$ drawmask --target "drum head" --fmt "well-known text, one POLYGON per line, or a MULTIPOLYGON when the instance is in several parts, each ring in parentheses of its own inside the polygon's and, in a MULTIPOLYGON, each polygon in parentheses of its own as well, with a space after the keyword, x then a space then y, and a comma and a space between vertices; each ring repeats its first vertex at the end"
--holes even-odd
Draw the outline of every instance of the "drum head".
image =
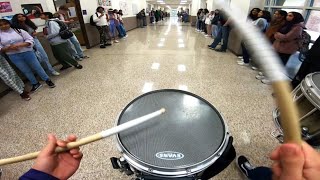
POLYGON ((217 153, 224 142, 226 137, 226 128, 223 119, 219 113, 210 103, 196 95, 184 91, 176 90, 161 90, 148 93, 141 96, 132 101, 121 113, 118 120, 118 125, 158 110, 165 107, 166 112, 153 120, 123 132, 118 135, 118 143, 128 155, 138 161, 153 167, 159 167, 171 169, 178 168, 187 168, 196 164, 200 164, 217 153))

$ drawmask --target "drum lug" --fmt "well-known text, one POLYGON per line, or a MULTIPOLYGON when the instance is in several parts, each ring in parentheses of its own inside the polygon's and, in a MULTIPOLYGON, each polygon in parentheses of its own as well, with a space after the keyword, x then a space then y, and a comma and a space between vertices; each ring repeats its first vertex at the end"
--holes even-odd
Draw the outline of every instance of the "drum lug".
POLYGON ((282 133, 280 133, 276 130, 272 132, 271 135, 275 138, 281 143, 285 142, 284 141, 284 138, 282 133))
POLYGON ((110 158, 112 165, 114 169, 118 169, 121 171, 119 172, 124 172, 125 174, 129 176, 134 174, 134 173, 131 169, 129 164, 127 162, 123 157, 119 158, 111 157, 113 158, 110 158))

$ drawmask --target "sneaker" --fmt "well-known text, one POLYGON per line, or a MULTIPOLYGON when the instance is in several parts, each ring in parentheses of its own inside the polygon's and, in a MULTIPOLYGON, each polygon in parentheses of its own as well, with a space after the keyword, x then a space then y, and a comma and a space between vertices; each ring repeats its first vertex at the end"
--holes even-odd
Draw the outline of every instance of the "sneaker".
POLYGON ((258 68, 254 66, 252 66, 251 69, 253 70, 257 70, 258 68))
POLYGON ((106 46, 104 45, 100 45, 100 48, 106 48, 106 46))
POLYGON ((215 51, 220 52, 226 52, 226 50, 222 49, 215 49, 215 51))
POLYGON ((21 93, 20 96, 23 100, 27 101, 31 100, 31 98, 28 93, 29 92, 23 91, 22 95, 21 93))
POLYGON ((249 63, 239 62, 238 65, 243 66, 249 66, 249 63))
POLYGON ((80 57, 76 57, 75 60, 78 61, 82 61, 84 59, 80 57))
POLYGON ((55 71, 51 72, 51 74, 55 76, 59 76, 61 74, 59 72, 55 71))
POLYGON ((38 82, 37 84, 32 85, 32 89, 29 91, 32 93, 37 92, 35 91, 39 90, 42 86, 43 85, 38 82))
POLYGON ((243 56, 237 56, 237 58, 242 59, 243 59, 243 56))
POLYGON ((261 82, 264 84, 271 85, 272 84, 271 81, 265 78, 266 79, 262 79, 261 82))
POLYGON ((111 43, 107 43, 103 45, 107 46, 111 46, 113 44, 111 43))
POLYGON ((74 67, 77 69, 82 69, 83 67, 83 66, 79 64, 74 67))
POLYGON ((72 66, 67 65, 69 66, 64 66, 59 70, 62 71, 71 67, 72 66))
POLYGON ((264 76, 263 72, 258 72, 258 75, 264 76))
POLYGON ((244 59, 239 59, 241 60, 237 60, 237 63, 245 62, 242 60, 244 59))
POLYGON ((127 38, 129 36, 127 35, 126 35, 122 38, 127 38))
POLYGON ((257 75, 254 77, 258 80, 266 79, 265 78, 265 76, 263 75, 257 75))
POLYGON ((119 41, 118 40, 114 40, 115 43, 119 43, 119 41))
POLYGON ((253 170, 255 167, 251 165, 247 158, 244 156, 239 156, 236 160, 236 164, 237 166, 243 174, 244 175, 248 178, 249 176, 249 171, 253 170))
POLYGON ((87 55, 83 55, 85 56, 81 57, 83 59, 87 59, 91 57, 87 55))
POLYGON ((50 80, 47 80, 46 83, 50 88, 52 88, 56 87, 54 83, 50 80))

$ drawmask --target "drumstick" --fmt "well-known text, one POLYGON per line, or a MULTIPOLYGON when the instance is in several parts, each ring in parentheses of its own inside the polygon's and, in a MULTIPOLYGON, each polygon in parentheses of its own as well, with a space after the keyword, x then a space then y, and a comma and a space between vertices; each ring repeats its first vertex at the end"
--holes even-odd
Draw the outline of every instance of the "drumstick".
MULTIPOLYGON (((127 122, 120 125, 101 132, 84 138, 77 141, 68 143, 66 148, 57 147, 55 151, 57 153, 64 152, 71 149, 97 141, 110 136, 121 132, 133 127, 141 124, 148 121, 149 120, 164 113, 165 109, 163 108, 157 111, 146 115, 127 122)), ((19 156, 0 160, 0 166, 24 161, 34 159, 39 155, 40 151, 19 156)))
POLYGON ((219 8, 224 8, 224 13, 231 17, 231 24, 236 27, 236 30, 240 32, 241 36, 245 42, 248 49, 250 53, 262 68, 264 72, 267 76, 272 82, 274 91, 276 95, 276 99, 281 113, 281 123, 283 130, 284 136, 284 140, 286 143, 290 142, 294 143, 301 144, 301 134, 299 126, 298 115, 297 107, 295 105, 291 96, 291 88, 289 84, 287 76, 284 74, 285 70, 278 56, 275 52, 270 43, 257 27, 253 26, 253 24, 245 20, 247 16, 236 8, 231 9, 223 0, 212 1, 219 8))

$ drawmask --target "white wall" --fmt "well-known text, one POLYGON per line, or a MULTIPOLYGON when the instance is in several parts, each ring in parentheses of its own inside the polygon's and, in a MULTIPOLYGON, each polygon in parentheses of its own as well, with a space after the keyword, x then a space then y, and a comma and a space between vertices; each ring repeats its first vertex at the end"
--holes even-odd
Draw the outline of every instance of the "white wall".
MULTIPOLYGON (((146 0, 111 0, 113 10, 114 9, 120 9, 120 2, 124 2, 123 1, 127 3, 128 10, 127 15, 124 11, 124 17, 136 16, 135 15, 137 14, 132 10, 134 9, 139 12, 140 10, 148 8, 147 7, 147 5, 146 0)), ((90 16, 94 14, 98 5, 98 1, 96 0, 82 0, 80 2, 82 9, 87 11, 87 15, 83 15, 85 24, 90 22, 90 16)))
POLYGON ((50 0, 0 0, 0 2, 10 2, 13 12, 11 12, 1 13, 0 16, 6 16, 13 15, 18 13, 22 13, 22 10, 21 5, 24 4, 41 4, 44 11, 51 11, 53 5, 53 11, 54 9, 53 1, 51 0, 51 2, 52 3, 48 3, 50 0))
MULTIPOLYGON (((230 5, 231 10, 233 8, 237 8, 243 12, 245 14, 247 14, 249 11, 250 4, 250 0, 231 0, 230 5)), ((251 0, 253 1, 255 0, 251 0)), ((246 18, 245 16, 244 18, 246 18)))

